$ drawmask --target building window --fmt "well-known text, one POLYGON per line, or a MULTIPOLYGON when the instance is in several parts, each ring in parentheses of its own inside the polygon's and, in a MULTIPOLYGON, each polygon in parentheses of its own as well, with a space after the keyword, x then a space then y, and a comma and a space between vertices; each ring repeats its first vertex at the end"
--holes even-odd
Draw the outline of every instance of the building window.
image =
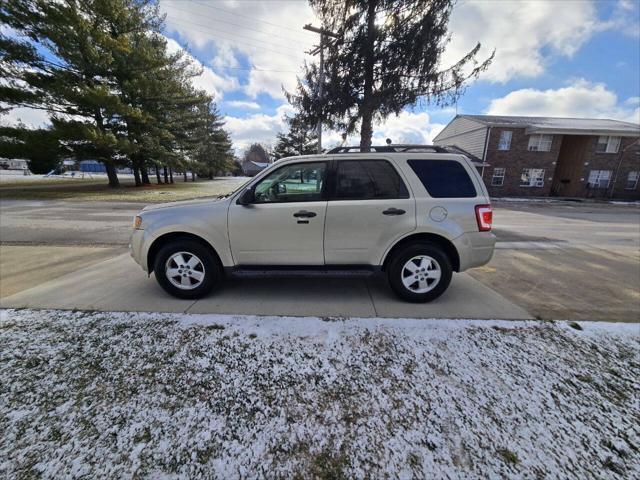
POLYGON ((551 135, 537 134, 539 135, 531 135, 529 139, 528 148, 529 151, 542 151, 547 152, 551 150, 553 136, 551 135))
POLYGON ((494 168, 491 182, 491 186, 502 186, 504 182, 505 172, 505 168, 494 168))
POLYGON ((589 176, 588 180, 588 184, 589 188, 608 188, 612 172, 609 170, 591 170, 589 176))
POLYGON ((632 171, 628 173, 627 182, 625 188, 627 190, 635 190, 637 187, 638 181, 640 176, 640 172, 638 171, 632 171))
POLYGON ((498 150, 507 151, 510 149, 510 146, 512 138, 512 131, 508 130, 504 130, 500 132, 500 137, 498 146, 498 150))
POLYGON ((522 187, 543 187, 544 183, 544 177, 545 169, 523 169, 522 171, 520 185, 522 187))
POLYGON ((597 143, 596 152, 601 153, 617 153, 620 145, 621 137, 609 136, 600 136, 597 143))

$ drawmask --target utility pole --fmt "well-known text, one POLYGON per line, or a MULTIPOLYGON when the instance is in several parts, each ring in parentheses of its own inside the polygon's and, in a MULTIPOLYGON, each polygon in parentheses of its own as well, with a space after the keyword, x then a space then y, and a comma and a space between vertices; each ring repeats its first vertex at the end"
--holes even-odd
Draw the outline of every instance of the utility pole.
MULTIPOLYGON (((338 38, 338 35, 325 29, 314 27, 309 23, 302 28, 305 30, 320 34, 320 45, 310 52, 308 52, 312 55, 320 54, 319 65, 319 76, 318 99, 318 103, 322 108, 324 94, 323 90, 324 86, 324 48, 326 40, 326 37, 338 38)), ((320 117, 317 123, 318 153, 322 153, 322 120, 320 117)))

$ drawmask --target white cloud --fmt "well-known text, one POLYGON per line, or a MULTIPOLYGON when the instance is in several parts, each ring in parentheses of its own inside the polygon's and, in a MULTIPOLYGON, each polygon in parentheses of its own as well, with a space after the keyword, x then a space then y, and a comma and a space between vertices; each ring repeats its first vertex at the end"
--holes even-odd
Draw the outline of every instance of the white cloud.
MULTIPOLYGON (((390 116, 384 121, 375 123, 373 127, 372 145, 384 145, 387 139, 391 139, 394 144, 433 144, 433 139, 445 126, 446 124, 432 123, 430 116, 427 112, 413 112, 405 110, 397 116, 390 116)), ((323 131, 323 148, 330 148, 341 145, 343 140, 340 132, 332 131, 323 131)), ((357 146, 360 142, 360 138, 359 133, 348 137, 345 144, 351 146, 357 146)))
MULTIPOLYGON (((283 121, 284 115, 290 115, 294 110, 287 104, 282 104, 273 115, 257 113, 244 118, 229 116, 225 117, 226 124, 225 128, 231 133, 237 155, 254 142, 258 142, 264 145, 274 145, 277 133, 286 132, 288 128, 287 124, 283 121)), ((372 140, 374 144, 384 144, 388 137, 395 143, 431 144, 434 137, 444 128, 445 124, 431 123, 429 113, 404 111, 398 116, 389 117, 386 121, 374 125, 374 132, 372 140)), ((342 143, 342 137, 339 132, 324 130, 323 135, 323 147, 332 148, 342 143)), ((347 145, 359 145, 359 135, 347 138, 347 145)))
POLYGON ((444 128, 444 124, 431 123, 430 117, 427 112, 415 112, 403 111, 398 117, 394 116, 387 118, 386 122, 375 125, 372 143, 377 144, 385 144, 386 139, 390 138, 393 143, 427 144, 431 144, 434 137, 444 128))
POLYGON ((23 107, 20 107, 12 109, 6 113, 0 116, 0 125, 9 126, 15 126, 21 122, 28 128, 42 128, 48 126, 50 123, 50 117, 48 111, 23 107))
POLYGON ((219 69, 231 68, 233 69, 238 68, 240 64, 233 51, 229 44, 221 44, 218 49, 216 56, 212 59, 210 63, 214 68, 219 69))
POLYGON ((496 52, 494 61, 481 78, 497 82, 504 82, 516 77, 534 77, 543 73, 550 57, 558 56, 571 57, 600 27, 598 23, 596 9, 591 1, 558 0, 554 1, 488 0, 481 1, 463 1, 454 9, 449 27, 453 39, 447 47, 443 60, 443 65, 449 65, 458 60, 479 41, 483 45, 478 58, 485 59, 494 48, 496 52))
MULTIPOLYGON (((485 0, 479 1, 461 0, 454 9, 449 27, 452 38, 445 51, 442 64, 446 66, 459 59, 479 41, 483 46, 478 58, 483 60, 496 48, 496 56, 488 71, 482 74, 481 78, 495 82, 506 82, 514 78, 541 76, 552 61, 559 57, 570 58, 596 33, 605 29, 638 30, 637 14, 638 4, 637 0, 620 0, 612 6, 609 20, 600 20, 593 0, 485 0)), ((311 59, 305 52, 318 41, 317 36, 301 30, 305 23, 319 24, 307 2, 222 2, 213 4, 201 2, 170 2, 160 0, 162 11, 167 14, 167 27, 200 48, 215 48, 216 53, 211 63, 219 73, 226 68, 238 68, 238 56, 246 57, 252 67, 247 82, 243 87, 245 93, 253 99, 264 92, 277 100, 284 100, 282 88, 290 91, 296 86, 296 74, 300 73, 304 59, 311 59)))
POLYGON ((640 123, 640 108, 636 108, 638 103, 637 97, 632 97, 622 102, 618 101, 618 96, 601 83, 593 83, 583 79, 578 79, 568 86, 557 89, 540 90, 531 88, 516 90, 501 98, 492 100, 486 113, 500 115, 518 115, 574 117, 609 118, 632 122, 640 123))
POLYGON ((603 28, 612 29, 636 39, 640 38, 640 3, 636 0, 618 0, 618 1, 613 9, 610 19, 603 23, 603 28))
POLYGON ((167 30, 176 32, 200 49, 215 48, 215 55, 210 62, 217 72, 239 68, 238 57, 245 57, 251 66, 244 92, 253 99, 263 92, 276 99, 284 101, 283 89, 292 90, 296 84, 296 74, 300 72, 304 59, 309 57, 305 54, 318 40, 318 36, 302 30, 303 24, 317 22, 307 2, 227 2, 213 3, 160 1, 162 12, 167 14, 166 20, 167 30))
MULTIPOLYGON (((222 76, 218 75, 210 68, 204 65, 197 59, 187 52, 186 54, 194 63, 197 67, 202 68, 202 74, 191 79, 191 81, 195 88, 203 90, 214 97, 218 102, 223 96, 223 92, 228 91, 236 90, 239 85, 236 77, 222 76)), ((175 40, 167 37, 167 50, 172 53, 185 49, 175 40)))
POLYGON ((225 104, 231 107, 237 108, 241 109, 256 110, 260 109, 260 105, 256 102, 248 101, 232 100, 234 101, 226 101, 225 104))
POLYGON ((252 98, 256 98, 261 93, 265 93, 274 98, 280 99, 284 99, 283 89, 291 91, 295 88, 295 79, 283 77, 283 74, 278 72, 264 71, 253 69, 249 75, 249 81, 244 90, 246 94, 252 98))
POLYGON ((228 116, 225 117, 225 127, 229 132, 232 138, 234 146, 238 155, 251 144, 256 142, 266 145, 272 145, 275 141, 276 134, 287 130, 287 126, 284 120, 284 116, 292 113, 292 107, 287 104, 284 104, 277 108, 275 115, 269 115, 262 113, 253 114, 243 118, 228 116))

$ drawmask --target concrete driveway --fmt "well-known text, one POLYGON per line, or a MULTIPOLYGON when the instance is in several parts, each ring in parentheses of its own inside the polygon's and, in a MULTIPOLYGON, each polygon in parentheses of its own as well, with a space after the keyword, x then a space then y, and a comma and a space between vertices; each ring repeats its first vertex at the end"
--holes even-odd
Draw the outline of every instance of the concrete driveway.
MULTIPOLYGON (((167 294, 133 262, 127 252, 66 273, 0 299, 2 308, 41 308, 122 311, 143 311, 308 316, 444 318, 479 318, 522 319, 531 318, 527 312, 466 274, 456 275, 448 292, 435 302, 424 305, 406 303, 397 299, 388 288, 384 279, 227 279, 219 290, 198 302, 175 299, 167 294)), ((30 255, 31 246, 30 247, 0 247, 13 259, 30 255)), ((79 251, 77 247, 54 247, 59 249, 79 251)), ((50 267, 44 259, 42 271, 49 271, 50 267)), ((98 253, 93 248, 90 255, 98 253)))

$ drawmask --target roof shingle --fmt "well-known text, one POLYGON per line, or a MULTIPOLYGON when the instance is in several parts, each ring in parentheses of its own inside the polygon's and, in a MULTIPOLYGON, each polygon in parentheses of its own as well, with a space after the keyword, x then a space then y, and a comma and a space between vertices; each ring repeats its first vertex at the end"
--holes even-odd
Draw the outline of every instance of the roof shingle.
POLYGON ((509 126, 525 128, 532 130, 551 131, 555 130, 562 131, 588 132, 617 133, 631 135, 635 134, 640 136, 640 125, 632 123, 609 119, 570 118, 552 117, 514 116, 484 115, 459 115, 459 117, 466 118, 477 121, 490 126, 509 126))

